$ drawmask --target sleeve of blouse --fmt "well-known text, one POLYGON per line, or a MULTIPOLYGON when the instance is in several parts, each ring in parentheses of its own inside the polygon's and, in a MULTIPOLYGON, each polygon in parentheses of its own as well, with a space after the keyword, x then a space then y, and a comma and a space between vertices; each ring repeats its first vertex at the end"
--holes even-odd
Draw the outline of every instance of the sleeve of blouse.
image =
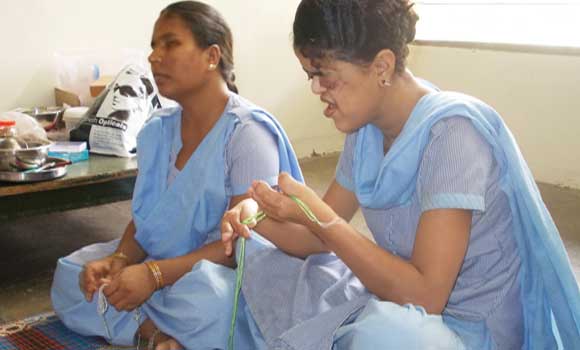
POLYGON ((235 196, 245 194, 254 180, 262 180, 271 185, 277 184, 277 180, 279 173, 279 152, 276 137, 262 124, 254 120, 249 120, 239 125, 234 131, 226 148, 226 191, 229 196, 235 196))
POLYGON ((422 211, 441 208, 467 209, 481 211, 485 211, 485 196, 494 162, 491 147, 468 119, 460 117, 450 117, 436 123, 431 130, 431 137, 425 149, 419 171, 417 188, 422 211))

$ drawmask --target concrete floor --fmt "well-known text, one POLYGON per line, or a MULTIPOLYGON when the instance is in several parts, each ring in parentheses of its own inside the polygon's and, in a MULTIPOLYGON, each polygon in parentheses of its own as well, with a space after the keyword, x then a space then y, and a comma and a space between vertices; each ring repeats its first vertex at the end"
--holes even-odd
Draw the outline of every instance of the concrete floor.
MULTIPOLYGON (((101 241, 107 241, 119 236, 130 218, 130 202, 120 202, 114 204, 22 219, 0 224, 0 246, 2 250, 0 257, 0 323, 51 310, 49 292, 52 275, 57 258, 88 244, 101 241)), ((580 191, 548 185, 539 184, 543 197, 555 220, 568 250, 577 279, 580 280, 580 191)), ((307 159, 301 162, 308 184, 320 194, 324 192, 334 173, 337 155, 307 159)), ((359 212, 352 223, 363 233, 368 233, 359 212)))

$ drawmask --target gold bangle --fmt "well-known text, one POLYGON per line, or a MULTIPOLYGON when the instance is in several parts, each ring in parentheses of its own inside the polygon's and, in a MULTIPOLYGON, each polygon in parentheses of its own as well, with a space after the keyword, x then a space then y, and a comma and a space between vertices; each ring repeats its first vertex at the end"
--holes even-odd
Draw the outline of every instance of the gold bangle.
POLYGON ((153 261, 149 261, 145 262, 146 267, 147 266, 154 278, 156 286, 155 290, 158 290, 162 288, 164 284, 163 277, 160 269, 158 265, 153 261))
POLYGON ((160 286, 160 283, 157 271, 154 266, 154 263, 151 261, 146 261, 145 264, 151 273, 154 279, 155 283, 155 290, 158 290, 160 286))
POLYGON ((129 259, 127 255, 121 252, 116 252, 112 254, 108 257, 120 259, 125 261, 127 264, 129 261, 129 259))
POLYGON ((164 286, 164 282, 163 275, 160 269, 160 268, 157 263, 153 263, 154 268, 155 267, 158 274, 159 282, 159 288, 163 288, 164 286))

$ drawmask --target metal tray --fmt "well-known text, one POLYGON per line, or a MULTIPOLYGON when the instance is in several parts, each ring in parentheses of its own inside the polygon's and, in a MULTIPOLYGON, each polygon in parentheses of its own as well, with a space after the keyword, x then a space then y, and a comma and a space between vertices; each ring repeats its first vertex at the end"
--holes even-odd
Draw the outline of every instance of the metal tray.
MULTIPOLYGON (((0 171, 0 182, 24 183, 29 182, 35 182, 51 180, 59 178, 65 176, 67 172, 67 166, 66 165, 35 172, 2 171, 0 171)), ((52 158, 48 157, 47 162, 55 160, 62 160, 57 158, 52 158)))
POLYGON ((19 108, 14 111, 23 113, 33 117, 33 118, 37 120, 46 131, 65 126, 62 119, 64 112, 65 108, 60 106, 52 106, 48 107, 19 108))

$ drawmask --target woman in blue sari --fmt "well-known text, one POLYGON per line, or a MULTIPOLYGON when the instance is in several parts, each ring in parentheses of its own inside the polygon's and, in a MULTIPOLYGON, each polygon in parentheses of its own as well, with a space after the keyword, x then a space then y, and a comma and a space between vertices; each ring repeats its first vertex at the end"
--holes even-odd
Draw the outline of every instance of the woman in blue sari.
POLYGON ((198 348, 224 348, 230 318, 222 315, 230 313, 234 287, 233 259, 227 256, 219 239, 219 223, 224 211, 247 197, 246 192, 254 178, 258 178, 272 185, 276 184, 280 171, 291 172, 299 182, 302 178, 295 155, 283 130, 273 116, 238 95, 234 82, 231 32, 221 15, 208 5, 192 1, 173 3, 163 10, 155 24, 151 42, 152 52, 149 57, 152 71, 161 94, 180 103, 178 108, 164 109, 153 115, 138 136, 138 158, 139 170, 132 203, 132 219, 120 240, 86 247, 58 261, 51 293, 54 309, 63 322, 71 329, 82 334, 103 336, 113 344, 130 345, 138 338, 147 339, 159 349, 179 349, 181 344, 190 347, 190 339, 195 338, 198 348), (197 334, 211 326, 215 334, 198 339, 197 334), (213 319, 199 315, 216 315, 213 319))
POLYGON ((322 200, 309 188, 282 173, 277 192, 261 180, 254 183, 248 198, 226 213, 222 222, 222 239, 229 254, 236 238, 241 235, 249 239, 243 289, 247 312, 253 319, 267 348, 304 350, 345 349, 580 349, 580 294, 562 242, 515 141, 497 112, 481 101, 459 93, 443 92, 414 77, 405 66, 409 43, 414 39, 417 17, 409 0, 302 0, 294 21, 294 46, 296 54, 311 83, 312 91, 327 105, 323 113, 347 136, 336 174, 322 200), (361 235, 348 223, 360 207, 374 240, 361 235), (240 220, 262 209, 269 217, 248 229, 240 220), (289 195, 302 199, 320 221, 312 221, 289 195), (258 233, 274 243, 278 249, 261 244, 258 233))

